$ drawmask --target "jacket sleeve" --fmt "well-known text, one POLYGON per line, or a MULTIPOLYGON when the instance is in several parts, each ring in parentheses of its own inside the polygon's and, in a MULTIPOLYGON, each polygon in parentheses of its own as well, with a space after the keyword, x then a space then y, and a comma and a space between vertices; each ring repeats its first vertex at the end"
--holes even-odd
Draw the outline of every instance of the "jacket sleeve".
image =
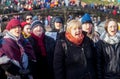
POLYGON ((10 61, 8 63, 4 64, 1 65, 2 68, 6 71, 13 75, 17 75, 21 73, 19 73, 20 68, 14 64, 10 61))
POLYGON ((65 53, 61 43, 61 41, 58 41, 56 44, 55 48, 54 57, 54 63, 53 61, 54 65, 53 63, 54 67, 54 71, 55 79, 65 79, 65 71, 64 70, 65 66, 64 62, 65 64, 65 53))
POLYGON ((103 54, 102 50, 103 52, 102 45, 100 44, 103 44, 99 41, 100 42, 96 43, 96 47, 97 55, 96 54, 97 58, 97 73, 98 79, 104 79, 103 76, 103 68, 104 70, 103 65, 103 61, 104 63, 103 56, 102 52, 103 54))

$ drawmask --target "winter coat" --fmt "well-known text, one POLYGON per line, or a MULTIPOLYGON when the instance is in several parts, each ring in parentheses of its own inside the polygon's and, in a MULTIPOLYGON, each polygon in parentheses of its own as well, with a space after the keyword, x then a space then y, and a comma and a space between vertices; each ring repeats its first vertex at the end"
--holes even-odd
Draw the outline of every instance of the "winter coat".
POLYGON ((41 51, 37 43, 36 39, 31 36, 27 39, 31 42, 31 43, 33 47, 37 60, 37 68, 36 66, 37 70, 36 75, 37 73, 36 77, 37 75, 36 79, 45 79, 50 78, 48 79, 53 79, 53 61, 54 51, 55 43, 54 39, 45 35, 44 40, 43 41, 45 45, 45 49, 47 54, 47 56, 42 56, 41 51))
POLYGON ((95 73, 94 69, 95 71, 94 67, 95 63, 94 62, 94 52, 92 46, 93 48, 91 40, 87 37, 85 37, 83 42, 82 44, 78 46, 67 40, 67 38, 63 38, 66 43, 67 49, 66 51, 66 47, 63 47, 63 44, 61 40, 58 40, 55 48, 54 57, 54 69, 55 79, 95 79, 95 73))
POLYGON ((115 44, 109 44, 104 41, 100 40, 99 41, 96 45, 97 49, 97 67, 98 71, 97 69, 98 73, 98 79, 120 79, 120 62, 119 64, 120 60, 120 52, 119 54, 120 50, 120 42, 115 44), (116 60, 117 58, 118 63, 115 63, 115 61, 111 61, 112 59, 113 56, 116 60), (111 68, 113 67, 118 67, 116 68, 111 68))
POLYGON ((33 60, 35 59, 33 55, 32 57, 33 52, 32 47, 29 42, 30 41, 24 40, 26 39, 21 39, 21 38, 18 40, 16 40, 14 36, 13 36, 8 33, 7 33, 5 37, 4 36, 2 40, 1 38, 0 45, 0 65, 4 70, 13 75, 20 75, 21 77, 22 73, 21 74, 20 70, 24 70, 25 67, 26 71, 28 68, 30 71, 29 66, 29 61, 27 60, 33 60), (25 56, 25 61, 24 59, 25 56))

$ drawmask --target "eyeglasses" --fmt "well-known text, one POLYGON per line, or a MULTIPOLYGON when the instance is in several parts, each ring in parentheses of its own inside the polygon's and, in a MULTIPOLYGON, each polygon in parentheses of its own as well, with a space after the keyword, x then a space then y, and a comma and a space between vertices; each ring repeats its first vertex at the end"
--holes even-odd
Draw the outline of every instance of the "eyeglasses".
POLYGON ((32 18, 26 18, 26 20, 32 20, 32 18))

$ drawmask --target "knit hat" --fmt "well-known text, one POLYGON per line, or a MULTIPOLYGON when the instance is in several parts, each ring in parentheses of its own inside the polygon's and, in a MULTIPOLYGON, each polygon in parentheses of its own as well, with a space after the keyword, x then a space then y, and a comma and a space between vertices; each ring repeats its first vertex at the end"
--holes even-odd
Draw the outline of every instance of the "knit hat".
POLYGON ((6 27, 7 30, 9 30, 17 26, 21 26, 20 20, 16 19, 11 19, 8 23, 6 27))
POLYGON ((30 25, 30 23, 24 22, 23 23, 22 21, 21 26, 23 29, 25 25, 30 25))
POLYGON ((37 26, 39 25, 40 26, 44 28, 42 23, 38 20, 36 20, 32 22, 31 25, 31 30, 37 26))
POLYGON ((91 16, 87 13, 83 15, 81 20, 82 24, 85 23, 92 23, 92 21, 91 16))

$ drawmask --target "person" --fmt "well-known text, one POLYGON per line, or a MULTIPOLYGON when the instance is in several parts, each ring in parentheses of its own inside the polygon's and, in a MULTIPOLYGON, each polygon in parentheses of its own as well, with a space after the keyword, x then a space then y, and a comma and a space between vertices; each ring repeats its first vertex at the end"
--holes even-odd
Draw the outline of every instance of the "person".
POLYGON ((95 74, 94 70, 95 70, 93 65, 95 64, 94 61, 93 48, 91 47, 93 47, 91 43, 92 43, 88 37, 83 33, 81 28, 82 28, 81 22, 80 22, 77 20, 71 20, 71 21, 67 23, 66 32, 65 30, 64 38, 60 39, 58 39, 55 47, 54 57, 54 61, 53 63, 54 69, 55 79, 95 79, 95 74))
POLYGON ((54 17, 53 17, 51 21, 50 26, 52 29, 51 31, 45 33, 46 35, 51 37, 55 39, 53 40, 56 40, 60 38, 60 35, 59 34, 64 31, 64 26, 63 28, 64 23, 62 17, 58 16, 54 17))
POLYGON ((24 38, 28 38, 30 35, 30 30, 31 24, 26 22, 22 22, 21 24, 22 28, 22 34, 24 38))
POLYGON ((32 49, 31 43, 30 45, 29 41, 26 40, 20 37, 21 33, 21 24, 19 20, 17 19, 11 19, 8 23, 6 27, 6 32, 5 36, 1 39, 0 44, 0 64, 1 68, 5 71, 5 73, 7 76, 7 78, 11 78, 11 77, 24 79, 28 79, 32 78, 32 76, 30 70, 29 64, 29 60, 31 61, 35 61, 36 59, 32 49))
POLYGON ((105 31, 104 35, 101 36, 99 41, 96 43, 97 55, 97 67, 98 79, 120 79, 120 62, 119 64, 120 58, 120 33, 118 31, 118 25, 116 20, 112 18, 111 18, 107 20, 104 27, 105 29, 105 31))
POLYGON ((23 16, 23 20, 26 22, 31 24, 32 22, 33 15, 31 13, 27 13, 23 16))
POLYGON ((92 20, 90 14, 86 13, 82 16, 81 20, 82 26, 82 30, 87 33, 85 34, 90 38, 96 43, 99 39, 100 34, 98 34, 100 33, 94 30, 94 26, 92 22, 92 20))
POLYGON ((36 64, 37 68, 36 66, 37 71, 35 72, 36 76, 36 78, 34 79, 49 79, 47 78, 51 79, 54 79, 53 76, 54 78, 53 73, 53 61, 54 51, 55 43, 54 39, 50 37, 45 35, 45 30, 43 24, 39 21, 41 20, 34 20, 31 25, 31 35, 28 39, 31 43, 35 53, 37 61, 37 66, 36 64))

